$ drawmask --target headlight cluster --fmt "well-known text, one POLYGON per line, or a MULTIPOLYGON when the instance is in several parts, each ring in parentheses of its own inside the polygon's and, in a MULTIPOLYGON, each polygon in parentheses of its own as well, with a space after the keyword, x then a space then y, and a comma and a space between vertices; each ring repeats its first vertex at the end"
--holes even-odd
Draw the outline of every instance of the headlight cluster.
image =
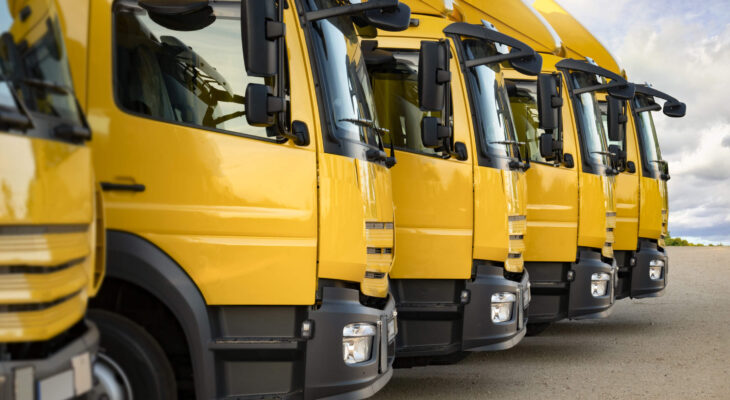
POLYGON ((355 323, 346 325, 343 329, 343 358, 346 364, 354 364, 370 360, 372 352, 373 342, 376 333, 376 329, 375 325, 366 323, 355 323))
POLYGON ((497 293, 491 295, 491 318, 494 323, 506 322, 512 319, 512 311, 516 298, 515 294, 506 292, 497 293))
POLYGON ((593 273, 591 276, 591 284, 590 289, 593 297, 601 297, 606 295, 610 279, 610 275, 607 273, 593 273))
POLYGON ((662 280, 663 270, 665 264, 663 260, 656 259, 649 261, 649 276, 651 280, 662 280))

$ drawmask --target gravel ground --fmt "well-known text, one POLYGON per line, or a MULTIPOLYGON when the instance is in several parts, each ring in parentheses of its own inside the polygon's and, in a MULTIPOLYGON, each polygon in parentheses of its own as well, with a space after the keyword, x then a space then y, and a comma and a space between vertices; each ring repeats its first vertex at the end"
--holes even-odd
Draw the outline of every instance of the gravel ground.
POLYGON ((420 399, 471 398, 518 399, 552 398, 600 399, 730 399, 730 285, 726 276, 730 270, 730 247, 718 248, 675 247, 669 249, 670 261, 669 286, 663 297, 638 300, 623 299, 614 306, 612 315, 603 320, 571 321, 557 323, 539 336, 526 338, 512 350, 490 353, 476 353, 456 365, 434 366, 396 370, 390 383, 373 398, 378 400, 416 398, 420 399))

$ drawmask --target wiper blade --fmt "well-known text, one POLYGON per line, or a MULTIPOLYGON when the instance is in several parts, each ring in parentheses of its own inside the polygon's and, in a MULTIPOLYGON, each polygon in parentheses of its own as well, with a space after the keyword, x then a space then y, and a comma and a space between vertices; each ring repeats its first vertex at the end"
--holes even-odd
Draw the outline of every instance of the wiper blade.
POLYGON ((664 160, 652 160, 651 162, 657 163, 660 164, 667 164, 668 162, 664 160))
POLYGON ((374 121, 366 119, 360 119, 344 118, 337 121, 340 122, 349 122, 355 124, 359 126, 370 128, 375 130, 378 134, 383 135, 389 133, 389 129, 378 127, 374 121))
POLYGON ((488 143, 493 144, 512 145, 523 145, 526 143, 524 142, 509 140, 505 140, 503 141, 491 141, 488 143))
POLYGON ((23 83, 30 86, 39 87, 47 89, 59 94, 67 95, 72 92, 66 87, 49 81, 40 80, 38 79, 26 78, 16 79, 16 81, 23 83))
POLYGON ((593 151, 590 153, 595 154, 600 154, 612 157, 614 157, 618 154, 606 151, 593 151))

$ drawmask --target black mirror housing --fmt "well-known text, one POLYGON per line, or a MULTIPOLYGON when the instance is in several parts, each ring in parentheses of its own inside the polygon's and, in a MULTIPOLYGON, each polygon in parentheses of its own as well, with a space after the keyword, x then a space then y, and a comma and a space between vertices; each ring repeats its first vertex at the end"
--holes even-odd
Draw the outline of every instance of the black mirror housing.
POLYGON ((421 137, 423 145, 428 148, 438 148, 442 146, 442 144, 439 133, 441 127, 439 118, 435 117, 424 117, 421 122, 421 137))
POLYGON ((272 126, 274 123, 274 114, 284 111, 284 100, 271 94, 271 88, 265 85, 251 83, 246 87, 245 102, 245 112, 247 121, 249 125, 263 127, 272 126))
POLYGON ((686 113, 686 104, 678 101, 668 101, 664 103, 663 112, 664 114, 670 117, 677 118, 684 117, 686 113))
POLYGON ((422 41, 419 56, 418 86, 419 104, 422 111, 440 111, 444 108, 447 84, 451 78, 449 70, 448 42, 422 41))
POLYGON ((551 74, 539 74, 537 82, 537 100, 539 119, 539 125, 541 129, 552 131, 559 128, 560 109, 562 108, 562 101, 558 89, 558 82, 555 76, 551 74))
POLYGON ((623 141, 625 136, 626 123, 627 121, 626 109, 624 101, 610 96, 607 97, 608 137, 610 141, 623 141))
POLYGON ((396 7, 390 8, 371 9, 364 12, 363 19, 367 24, 379 29, 386 31, 403 31, 409 28, 411 12, 410 7, 400 2, 396 7))
POLYGON ((149 0, 141 0, 137 3, 148 12, 148 16, 156 23, 169 29, 179 31, 193 31, 202 29, 211 24, 215 21, 215 16, 207 1, 199 1, 190 3, 176 4, 167 4, 164 2, 149 0))
POLYGON ((553 135, 549 133, 545 133, 539 136, 539 145, 540 153, 543 158, 548 159, 553 158, 555 154, 553 135))
POLYGON ((614 86, 607 88, 607 91, 610 96, 622 100, 629 100, 633 98, 635 94, 635 87, 633 83, 626 82, 625 84, 614 86))
POLYGON ((285 35, 285 25, 280 21, 275 1, 243 0, 241 6, 241 29, 244 57, 244 61, 248 75, 260 77, 267 77, 274 76, 278 71, 278 61, 279 39, 285 35))
MULTIPOLYGON (((510 65, 518 72, 526 75, 535 76, 541 73, 542 67, 542 56, 538 53, 534 52, 534 56, 525 57, 517 59, 513 59, 509 60, 510 65)), ((510 53, 515 53, 521 51, 513 47, 510 53)))

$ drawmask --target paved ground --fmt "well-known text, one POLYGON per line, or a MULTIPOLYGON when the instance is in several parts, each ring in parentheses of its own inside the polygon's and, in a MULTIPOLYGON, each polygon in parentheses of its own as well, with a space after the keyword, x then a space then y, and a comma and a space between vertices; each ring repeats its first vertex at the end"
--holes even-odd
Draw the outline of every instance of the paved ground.
POLYGON ((401 399, 487 398, 504 400, 544 398, 599 399, 730 399, 730 248, 700 248, 682 247, 670 249, 669 287, 663 297, 640 300, 621 299, 614 307, 612 315, 608 319, 558 323, 537 337, 526 338, 515 348, 502 352, 474 354, 459 364, 396 370, 393 379, 374 399, 401 399))

